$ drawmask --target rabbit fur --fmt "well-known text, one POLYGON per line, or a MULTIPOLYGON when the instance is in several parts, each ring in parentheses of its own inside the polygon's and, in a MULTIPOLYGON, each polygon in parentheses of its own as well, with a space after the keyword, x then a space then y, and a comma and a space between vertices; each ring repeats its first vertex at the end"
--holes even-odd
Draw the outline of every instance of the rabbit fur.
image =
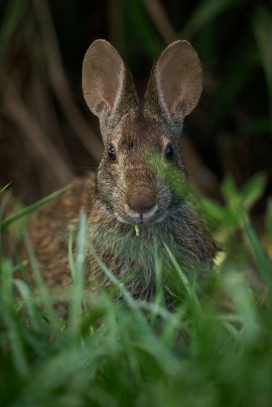
MULTIPOLYGON (((187 41, 177 41, 168 46, 155 62, 152 69, 144 99, 139 103, 130 71, 116 49, 104 40, 95 40, 88 49, 83 62, 82 79, 84 97, 90 109, 99 119, 101 132, 105 148, 96 174, 90 173, 88 177, 74 180, 72 188, 34 212, 29 225, 29 232, 40 269, 47 285, 69 285, 72 281, 68 261, 67 246, 69 231, 77 228, 80 211, 84 209, 87 213, 88 241, 103 262, 118 278, 130 275, 124 285, 136 299, 149 299, 156 291, 156 278, 154 270, 154 244, 162 262, 163 275, 162 280, 165 291, 171 294, 171 275, 173 268, 165 244, 188 275, 196 275, 199 280, 212 266, 216 247, 198 210, 197 200, 188 185, 188 176, 179 146, 184 117, 192 111, 198 102, 202 91, 202 68, 196 52, 187 41), (167 184, 164 169, 170 174, 171 183, 167 184), (136 235, 134 226, 137 222, 141 234, 136 235), (178 185, 183 185, 178 193, 178 185)), ((85 279, 93 283, 94 287, 108 287, 110 283, 91 253, 87 251, 85 279)))

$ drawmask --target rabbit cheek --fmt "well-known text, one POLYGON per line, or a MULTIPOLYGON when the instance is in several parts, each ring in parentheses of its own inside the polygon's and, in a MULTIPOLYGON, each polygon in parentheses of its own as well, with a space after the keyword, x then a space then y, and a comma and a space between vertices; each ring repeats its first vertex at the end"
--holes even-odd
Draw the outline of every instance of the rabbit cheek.
POLYGON ((109 214, 114 215, 115 208, 120 200, 121 191, 118 188, 116 184, 118 179, 118 164, 117 166, 108 162, 108 157, 101 162, 101 163, 97 173, 96 188, 96 195, 98 200, 99 200, 103 207, 109 214))

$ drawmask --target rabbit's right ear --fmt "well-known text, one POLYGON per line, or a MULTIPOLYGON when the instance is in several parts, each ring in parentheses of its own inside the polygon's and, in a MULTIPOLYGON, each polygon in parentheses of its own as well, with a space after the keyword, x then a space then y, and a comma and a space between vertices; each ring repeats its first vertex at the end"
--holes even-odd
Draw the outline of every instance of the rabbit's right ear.
POLYGON ((92 112, 99 117, 102 135, 105 143, 108 134, 118 123, 122 117, 132 108, 136 105, 138 100, 132 77, 129 70, 117 50, 105 40, 96 40, 91 45, 87 51, 83 61, 82 78, 83 93, 87 104, 92 112))
POLYGON ((184 117, 192 111, 198 102, 202 91, 202 70, 200 61, 194 48, 186 41, 176 41, 169 45, 162 53, 154 64, 152 69, 145 96, 146 106, 156 115, 164 119, 177 137, 179 137, 184 117))

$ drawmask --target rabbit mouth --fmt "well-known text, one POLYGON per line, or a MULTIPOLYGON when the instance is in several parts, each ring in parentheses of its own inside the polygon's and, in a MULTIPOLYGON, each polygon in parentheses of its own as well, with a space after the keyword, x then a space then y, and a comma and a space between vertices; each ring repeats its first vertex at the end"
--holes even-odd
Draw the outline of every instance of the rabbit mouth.
POLYGON ((147 210, 141 212, 137 212, 135 211, 126 204, 125 207, 125 211, 124 215, 121 215, 116 213, 117 217, 118 220, 123 223, 128 223, 132 224, 137 223, 152 223, 159 222, 163 220, 164 216, 160 213, 158 204, 156 204, 147 210))

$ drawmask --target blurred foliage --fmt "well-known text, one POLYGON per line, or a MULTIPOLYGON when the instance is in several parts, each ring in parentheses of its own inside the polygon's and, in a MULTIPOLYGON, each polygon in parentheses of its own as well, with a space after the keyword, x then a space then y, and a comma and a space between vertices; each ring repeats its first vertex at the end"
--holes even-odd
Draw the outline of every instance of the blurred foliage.
MULTIPOLYGON (((272 263, 249 221, 247 210, 262 195, 266 180, 262 172, 247 182, 240 191, 230 175, 225 178, 222 189, 226 204, 221 206, 205 199, 204 206, 215 233, 225 246, 217 261, 218 265, 206 278, 206 283, 201 293, 196 290, 168 250, 168 254, 176 270, 183 288, 183 298, 170 313, 165 306, 164 294, 160 286, 161 266, 155 249, 155 272, 158 288, 151 302, 135 301, 106 266, 102 262, 87 242, 86 213, 81 214, 77 240, 77 250, 75 256, 69 243, 69 259, 74 283, 65 294, 58 294, 45 286, 37 265, 29 239, 26 234, 26 244, 37 290, 33 291, 26 281, 18 278, 16 272, 25 266, 19 262, 14 264, 7 258, 0 256, 0 405, 16 407, 31 406, 61 407, 78 406, 191 406, 212 407, 225 406, 270 407, 272 400, 272 367, 271 292, 272 284, 271 273, 272 263), (83 285, 85 250, 87 246, 114 287, 113 292, 88 292, 83 285), (240 260, 227 248, 226 241, 239 242, 240 260), (57 306, 69 298, 69 307, 57 306), (116 302, 116 292, 121 300, 116 302), (242 235, 235 234, 239 229, 242 235)), ((269 205, 267 216, 268 227, 271 217, 271 209, 269 205)), ((4 221, 0 220, 0 229, 5 227, 4 221)), ((34 208, 28 207, 25 212, 29 212, 34 208)), ((14 213, 13 220, 20 216, 14 213)))
MULTIPOLYGON (((202 203, 208 222, 219 246, 224 249, 226 257, 224 260, 228 263, 231 257, 233 264, 243 262, 252 261, 251 255, 247 253, 246 247, 249 244, 255 259, 257 267, 263 279, 269 287, 272 287, 272 266, 271 262, 268 258, 262 243, 259 237, 251 223, 248 212, 252 207, 263 195, 266 184, 266 177, 264 173, 258 173, 247 182, 239 192, 232 176, 227 175, 221 185, 221 191, 225 202, 224 206, 214 201, 202 198, 202 203), (240 236, 236 234, 240 232, 246 237, 246 240, 240 236)), ((268 208, 266 220, 267 227, 270 223, 269 214, 270 212, 268 208)), ((271 241, 268 248, 271 254, 271 241)), ((267 242, 271 239, 268 235, 267 242)))

